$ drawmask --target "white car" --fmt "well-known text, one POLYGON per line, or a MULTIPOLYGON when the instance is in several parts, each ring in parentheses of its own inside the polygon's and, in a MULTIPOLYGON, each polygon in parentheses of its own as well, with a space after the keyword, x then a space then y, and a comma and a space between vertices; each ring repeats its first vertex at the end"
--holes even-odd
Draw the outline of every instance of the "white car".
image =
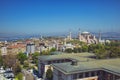
POLYGON ((0 70, 0 74, 3 74, 5 71, 1 66, 0 70))
POLYGON ((7 71, 5 72, 4 73, 4 77, 9 78, 14 78, 14 75, 12 71, 7 71))

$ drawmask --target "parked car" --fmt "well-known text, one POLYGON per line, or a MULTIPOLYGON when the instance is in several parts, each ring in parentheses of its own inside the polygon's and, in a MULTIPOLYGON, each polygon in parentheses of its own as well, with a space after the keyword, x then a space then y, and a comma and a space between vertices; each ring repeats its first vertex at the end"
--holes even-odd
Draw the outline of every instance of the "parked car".
POLYGON ((4 73, 4 77, 9 78, 14 78, 14 76, 13 71, 9 70, 10 71, 5 71, 4 73))

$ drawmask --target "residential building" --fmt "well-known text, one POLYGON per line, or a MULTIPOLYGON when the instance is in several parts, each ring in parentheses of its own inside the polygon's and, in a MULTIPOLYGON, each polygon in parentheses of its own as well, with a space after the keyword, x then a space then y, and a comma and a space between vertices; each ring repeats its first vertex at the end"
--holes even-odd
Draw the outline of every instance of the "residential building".
POLYGON ((15 42, 17 43, 12 43, 8 45, 7 50, 8 55, 9 53, 16 54, 20 52, 25 52, 26 48, 26 44, 22 43, 19 43, 15 42))
POLYGON ((26 50, 27 54, 33 54, 35 51, 35 44, 30 43, 26 45, 26 50))
POLYGON ((2 46, 1 49, 1 54, 3 55, 7 55, 7 47, 6 46, 2 46))

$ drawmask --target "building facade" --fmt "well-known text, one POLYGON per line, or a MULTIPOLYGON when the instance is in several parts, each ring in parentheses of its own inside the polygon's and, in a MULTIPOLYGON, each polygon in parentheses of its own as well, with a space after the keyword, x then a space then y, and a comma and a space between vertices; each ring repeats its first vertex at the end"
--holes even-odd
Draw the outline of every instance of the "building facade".
POLYGON ((80 33, 82 32, 79 32, 78 37, 79 41, 81 41, 89 44, 96 43, 94 44, 98 43, 98 41, 96 37, 94 37, 96 36, 91 34, 91 33, 84 31, 85 32, 80 33))
POLYGON ((7 47, 3 46, 1 48, 1 54, 3 55, 7 55, 7 47))
POLYGON ((29 55, 31 52, 31 54, 35 52, 35 44, 27 44, 26 47, 26 51, 29 55))
POLYGON ((46 71, 50 66, 53 71, 53 80, 119 80, 120 78, 120 62, 119 64, 120 58, 112 59, 103 59, 99 60, 94 58, 92 58, 96 56, 91 53, 83 53, 69 54, 63 53, 65 54, 54 55, 44 56, 40 56, 38 60, 38 67, 39 73, 42 77, 45 80, 46 76, 46 71))
POLYGON ((96 56, 91 53, 85 53, 71 54, 63 53, 61 54, 55 55, 43 56, 39 56, 38 61, 38 69, 39 73, 43 78, 44 80, 46 76, 46 72, 50 65, 52 70, 53 69, 51 65, 51 64, 55 64, 66 63, 71 62, 71 61, 76 59, 78 61, 87 61, 89 59, 90 60, 94 60, 87 57, 94 56, 96 56), (83 58, 84 57, 86 58, 83 58))
POLYGON ((78 62, 76 65, 76 62, 73 66, 72 63, 64 63, 56 64, 52 64, 53 68, 53 80, 119 80, 120 78, 120 64, 117 63, 120 59, 111 59, 107 60, 98 60, 92 61, 82 62, 78 62))

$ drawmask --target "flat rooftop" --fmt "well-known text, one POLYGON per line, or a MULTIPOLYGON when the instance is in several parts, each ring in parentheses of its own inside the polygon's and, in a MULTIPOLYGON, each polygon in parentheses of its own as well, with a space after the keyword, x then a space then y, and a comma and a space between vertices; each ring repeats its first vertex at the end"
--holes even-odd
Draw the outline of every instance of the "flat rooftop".
POLYGON ((78 64, 76 65, 71 65, 71 62, 66 63, 52 64, 53 67, 62 72, 65 74, 69 74, 78 73, 90 71, 101 70, 102 70, 118 75, 120 75, 120 58, 116 58, 118 59, 110 59, 96 60, 89 61, 83 62, 78 62, 78 64))
POLYGON ((38 59, 42 61, 48 61, 52 60, 65 59, 74 59, 78 61, 83 61, 94 60, 96 59, 90 57, 94 57, 96 56, 92 53, 84 52, 86 53, 71 53, 73 54, 69 53, 64 53, 56 55, 51 55, 39 56, 39 58, 38 59))

